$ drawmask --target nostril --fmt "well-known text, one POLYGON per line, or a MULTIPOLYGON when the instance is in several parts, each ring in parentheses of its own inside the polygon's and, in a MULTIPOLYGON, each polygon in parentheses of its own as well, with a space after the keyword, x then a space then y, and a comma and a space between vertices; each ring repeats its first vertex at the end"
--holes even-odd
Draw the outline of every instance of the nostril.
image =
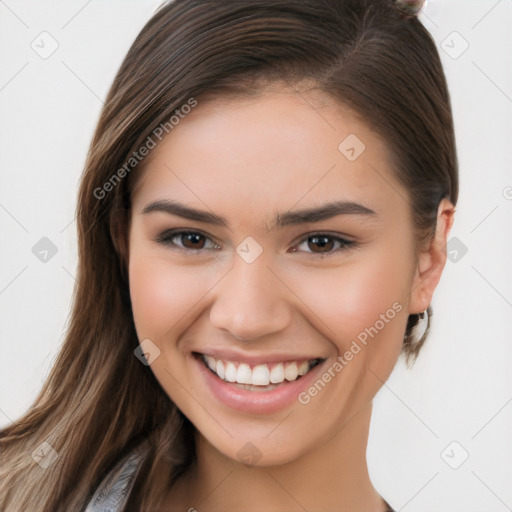
POLYGON ((256 341, 256 339, 254 338, 248 338, 242 337, 233 333, 232 332, 232 336, 236 339, 240 341, 245 342, 256 341))

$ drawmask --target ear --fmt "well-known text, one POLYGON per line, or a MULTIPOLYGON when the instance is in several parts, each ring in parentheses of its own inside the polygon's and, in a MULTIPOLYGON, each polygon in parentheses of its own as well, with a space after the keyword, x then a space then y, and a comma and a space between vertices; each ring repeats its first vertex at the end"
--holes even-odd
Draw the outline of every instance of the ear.
POLYGON ((435 290, 440 280, 447 258, 447 239, 453 224, 455 209, 453 205, 447 198, 441 200, 438 208, 435 235, 428 244, 427 247, 423 248, 418 257, 417 267, 414 274, 411 290, 409 305, 409 314, 415 314, 423 311, 430 305, 435 290))

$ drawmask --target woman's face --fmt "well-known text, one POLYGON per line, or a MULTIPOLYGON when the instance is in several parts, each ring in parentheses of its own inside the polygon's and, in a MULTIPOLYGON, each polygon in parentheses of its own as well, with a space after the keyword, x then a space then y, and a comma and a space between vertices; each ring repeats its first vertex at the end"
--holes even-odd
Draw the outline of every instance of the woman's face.
POLYGON ((150 367, 164 390, 210 444, 228 457, 263 464, 286 463, 332 439, 355 413, 366 407, 394 367, 400 352, 408 315, 428 306, 415 297, 414 239, 406 190, 394 179, 385 143, 349 111, 320 93, 301 95, 281 90, 248 99, 201 103, 186 116, 155 149, 134 192, 129 237, 129 282, 137 335, 149 357, 150 367))

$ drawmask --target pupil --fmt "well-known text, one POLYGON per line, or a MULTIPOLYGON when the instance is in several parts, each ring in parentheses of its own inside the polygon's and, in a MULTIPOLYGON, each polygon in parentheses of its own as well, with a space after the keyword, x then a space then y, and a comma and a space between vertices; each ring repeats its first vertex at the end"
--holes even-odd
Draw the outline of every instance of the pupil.
MULTIPOLYGON (((198 234, 192 233, 187 233, 189 234, 182 235, 185 241, 183 244, 185 247, 192 248, 198 248, 197 245, 192 245, 198 243, 202 237, 203 236, 198 234), (188 243, 186 242, 192 242, 192 244, 188 243)), ((199 248, 201 248, 205 244, 203 243, 199 248)))
POLYGON ((328 252, 331 248, 332 249, 333 244, 333 240, 330 237, 326 236, 314 236, 310 238, 310 240, 311 244, 315 244, 321 248, 327 250, 324 252, 328 252))

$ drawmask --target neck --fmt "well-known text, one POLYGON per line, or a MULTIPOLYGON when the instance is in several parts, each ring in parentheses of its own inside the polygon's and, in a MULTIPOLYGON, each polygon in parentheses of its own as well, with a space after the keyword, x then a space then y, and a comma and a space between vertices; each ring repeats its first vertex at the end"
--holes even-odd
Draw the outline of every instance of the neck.
POLYGON ((224 456, 199 434, 197 440, 197 463, 171 490, 165 502, 166 508, 186 511, 193 508, 210 512, 245 512, 276 511, 302 512, 306 509, 310 512, 333 510, 341 512, 383 512, 386 507, 371 483, 367 469, 366 454, 372 407, 370 403, 351 418, 343 428, 320 446, 297 459, 278 466, 247 466, 224 456))

